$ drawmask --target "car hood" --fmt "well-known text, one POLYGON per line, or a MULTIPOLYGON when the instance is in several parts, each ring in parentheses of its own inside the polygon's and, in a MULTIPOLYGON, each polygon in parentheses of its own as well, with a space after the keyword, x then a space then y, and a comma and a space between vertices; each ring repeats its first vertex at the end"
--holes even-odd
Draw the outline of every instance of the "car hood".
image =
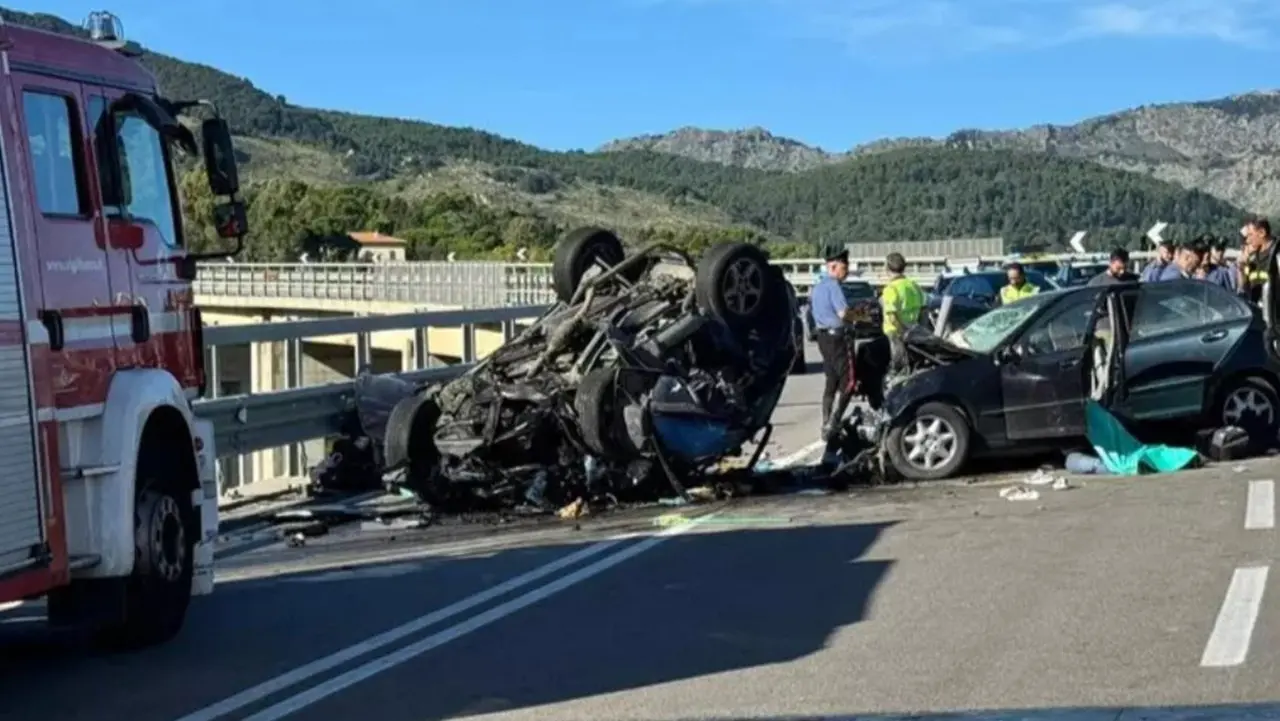
POLYGON ((978 357, 982 354, 956 345, 922 327, 916 326, 909 329, 902 340, 912 358, 913 368, 923 363, 925 367, 935 367, 978 357))

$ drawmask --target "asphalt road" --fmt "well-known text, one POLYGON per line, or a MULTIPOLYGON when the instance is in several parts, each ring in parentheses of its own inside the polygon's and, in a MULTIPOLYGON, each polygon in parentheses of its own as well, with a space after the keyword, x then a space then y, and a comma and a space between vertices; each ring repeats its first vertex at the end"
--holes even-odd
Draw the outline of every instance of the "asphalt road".
MULTIPOLYGON (((1280 700, 1280 599, 1267 572, 1277 548, 1274 479, 1280 479, 1280 459, 1259 459, 1163 476, 1077 479, 1069 491, 1040 487, 1038 500, 1005 501, 1001 481, 750 499, 730 505, 643 509, 573 523, 549 520, 404 531, 350 527, 296 549, 275 545, 226 558, 215 595, 197 600, 181 637, 162 647, 127 655, 99 655, 73 633, 54 634, 41 627, 38 605, 0 614, 0 695, 5 721, 349 721, 418 721, 462 717, 550 721, 829 718, 900 718, 894 714, 981 711, 965 718, 1086 719, 1280 718, 1280 705, 1243 706, 1280 700)), ((813 409, 797 398, 792 422, 780 417, 780 438, 805 438, 813 409)))

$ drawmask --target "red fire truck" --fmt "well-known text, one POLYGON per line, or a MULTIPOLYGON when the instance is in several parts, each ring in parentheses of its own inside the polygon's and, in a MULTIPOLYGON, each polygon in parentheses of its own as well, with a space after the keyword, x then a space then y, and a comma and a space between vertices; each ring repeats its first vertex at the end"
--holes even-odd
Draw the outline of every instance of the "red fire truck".
POLYGON ((240 249, 246 227, 228 126, 213 108, 204 121, 179 122, 178 113, 203 103, 169 101, 160 96, 153 75, 136 60, 141 49, 120 37, 118 20, 108 13, 94 13, 87 24, 89 40, 0 23, 0 350, 0 584, 0 604, 46 597, 51 623, 92 625, 108 641, 129 646, 165 641, 180 630, 191 596, 212 592, 213 543, 218 521, 212 425, 193 416, 192 403, 204 386, 204 359, 200 312, 193 306, 191 284, 200 255, 186 251, 175 170, 181 156, 201 158, 215 196, 228 196, 214 211, 219 234, 240 249))

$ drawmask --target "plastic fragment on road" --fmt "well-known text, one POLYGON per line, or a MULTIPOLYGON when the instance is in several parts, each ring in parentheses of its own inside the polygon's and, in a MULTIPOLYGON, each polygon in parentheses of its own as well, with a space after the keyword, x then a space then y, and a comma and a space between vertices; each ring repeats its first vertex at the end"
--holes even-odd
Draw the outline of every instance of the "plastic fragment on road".
POLYGON ((1036 490, 1020 486, 1011 486, 1001 490, 999 493, 1000 497, 1010 501, 1030 501, 1040 499, 1040 494, 1036 490))
POLYGON ((557 515, 560 519, 571 520, 580 518, 589 514, 589 508, 584 497, 580 497, 572 502, 564 506, 557 511, 557 515))
POLYGON ((1054 479, 1051 488, 1056 491, 1069 490, 1075 487, 1064 477, 1059 477, 1054 479))
POLYGON ((1090 400, 1086 404, 1086 429, 1088 440, 1110 472, 1120 475, 1138 475, 1145 470, 1160 473, 1167 473, 1185 469, 1199 458, 1199 454, 1193 449, 1160 444, 1152 445, 1143 444, 1133 437, 1114 416, 1096 401, 1090 400))
POLYGON ((1041 486, 1052 485, 1057 481, 1059 477, 1052 474, 1043 469, 1039 469, 1022 481, 1024 484, 1032 486, 1041 486))

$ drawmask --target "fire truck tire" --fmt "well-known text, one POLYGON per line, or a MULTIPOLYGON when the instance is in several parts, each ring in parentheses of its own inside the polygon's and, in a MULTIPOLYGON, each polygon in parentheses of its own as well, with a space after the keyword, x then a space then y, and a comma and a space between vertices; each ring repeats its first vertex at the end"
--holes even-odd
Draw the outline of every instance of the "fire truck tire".
POLYGON ((124 615, 118 622, 101 630, 99 639, 108 647, 126 649, 140 648, 168 641, 180 631, 191 599, 194 548, 198 531, 190 490, 185 489, 180 480, 167 476, 185 465, 180 460, 167 457, 165 453, 155 453, 153 447, 140 454, 135 502, 135 566, 132 574, 125 582, 124 615))

